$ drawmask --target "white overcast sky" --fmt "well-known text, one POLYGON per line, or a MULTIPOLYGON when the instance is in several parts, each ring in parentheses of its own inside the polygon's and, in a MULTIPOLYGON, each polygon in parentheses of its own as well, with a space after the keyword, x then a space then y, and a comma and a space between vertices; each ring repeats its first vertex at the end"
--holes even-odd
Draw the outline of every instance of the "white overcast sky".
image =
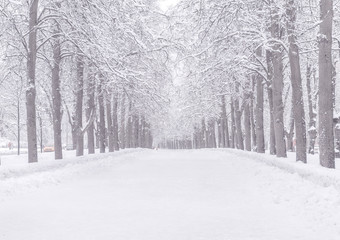
POLYGON ((180 1, 181 0, 160 0, 159 3, 160 7, 163 11, 167 11, 169 7, 173 6, 174 5, 180 1))

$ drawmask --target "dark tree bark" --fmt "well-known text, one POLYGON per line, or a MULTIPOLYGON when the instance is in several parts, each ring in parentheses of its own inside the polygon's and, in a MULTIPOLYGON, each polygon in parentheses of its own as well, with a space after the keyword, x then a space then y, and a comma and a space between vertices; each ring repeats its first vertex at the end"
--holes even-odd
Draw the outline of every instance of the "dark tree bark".
POLYGON ((121 108, 121 119, 120 123, 121 121, 120 128, 120 148, 124 149, 125 147, 125 143, 126 139, 125 134, 125 95, 124 93, 122 97, 121 108))
POLYGON ((221 115, 219 123, 219 139, 220 147, 225 148, 226 146, 226 141, 225 128, 226 114, 225 97, 223 94, 221 97, 221 115))
POLYGON ((314 150, 316 138, 317 137, 316 120, 316 109, 315 105, 313 101, 313 95, 311 85, 311 80, 312 72, 310 64, 307 63, 306 83, 307 87, 308 102, 309 122, 309 127, 308 131, 309 137, 309 146, 308 153, 313 154, 314 154, 314 150))
POLYGON ((246 98, 244 110, 244 119, 245 137, 245 150, 250 151, 251 151, 251 130, 250 113, 249 98, 249 94, 246 94, 246 98))
POLYGON ((132 103, 130 100, 129 106, 128 119, 127 123, 126 140, 126 146, 127 148, 131 148, 132 146, 132 138, 133 126, 132 109, 132 103))
MULTIPOLYGON (((145 136, 146 144, 146 148, 152 148, 152 144, 153 140, 150 129, 150 127, 149 123, 146 122, 145 125, 145 136)), ((174 144, 172 148, 175 148, 175 146, 174 144)))
POLYGON ((234 104, 234 100, 235 99, 231 98, 231 111, 230 109, 231 113, 231 144, 231 148, 235 148, 235 134, 236 130, 235 123, 235 113, 234 104))
POLYGON ((208 139, 206 127, 205 120, 203 117, 202 122, 202 134, 203 146, 204 148, 208 148, 208 139))
POLYGON ((209 141, 209 146, 207 147, 212 148, 216 148, 217 146, 216 142, 215 129, 215 122, 214 120, 210 120, 208 124, 209 141))
POLYGON ((62 116, 61 103, 62 105, 60 82, 60 74, 61 52, 61 44, 58 35, 60 31, 59 25, 55 20, 54 25, 54 34, 52 46, 53 50, 53 56, 52 79, 52 105, 53 109, 52 110, 54 137, 54 141, 55 159, 63 159, 62 148, 62 131, 61 126, 62 120, 62 116))
POLYGON ((142 147, 143 130, 143 122, 142 124, 143 120, 143 115, 142 115, 138 118, 140 119, 139 122, 139 130, 138 143, 138 147, 142 147))
MULTIPOLYGON (((273 80, 272 84, 273 96, 274 123, 275 136, 276 150, 276 157, 286 157, 286 149, 284 129, 284 123, 283 118, 284 108, 282 96, 283 86, 283 63, 282 59, 283 55, 283 49, 280 43, 275 42, 273 43, 272 52, 273 80)), ((272 6, 271 11, 271 22, 272 20, 271 29, 271 34, 274 39, 280 40, 282 37, 282 27, 280 23, 280 16, 278 10, 276 6, 272 6)))
POLYGON ((77 135, 74 116, 72 116, 71 121, 73 122, 70 122, 71 127, 72 141, 72 145, 73 145, 72 149, 75 150, 76 150, 77 146, 77 135))
POLYGON ((75 117, 73 113, 71 116, 71 114, 68 107, 66 103, 64 101, 64 106, 66 110, 70 126, 71 126, 72 143, 72 150, 76 150, 76 143, 77 137, 75 123, 75 117))
POLYGON ((100 147, 100 136, 99 131, 100 133, 99 127, 100 123, 99 122, 98 117, 96 114, 95 129, 95 143, 96 149, 99 149, 100 147))
POLYGON ((118 151, 119 149, 119 145, 118 128, 119 130, 118 121, 118 98, 116 97, 114 97, 113 106, 113 111, 112 118, 113 124, 114 138, 114 142, 115 150, 118 151))
POLYGON ((84 141, 82 128, 83 116, 82 118, 83 106, 83 96, 84 76, 83 78, 84 66, 83 57, 79 51, 78 52, 76 59, 77 57, 77 76, 76 97, 76 102, 75 117, 75 121, 76 143, 76 156, 80 156, 84 155, 84 141))
POLYGON ((219 148, 223 148, 224 146, 222 145, 226 144, 222 142, 222 137, 223 133, 221 132, 223 132, 222 127, 222 118, 220 117, 217 121, 218 137, 217 135, 218 139, 218 146, 219 148))
POLYGON ((269 104, 270 116, 270 154, 272 155, 276 155, 276 144, 275 139, 274 120, 274 116, 273 97, 272 83, 273 81, 273 74, 272 57, 273 59, 272 52, 268 50, 266 52, 266 58, 268 71, 267 90, 268 100, 269 104))
POLYGON ((319 154, 320 164, 324 167, 331 168, 335 168, 334 138, 333 125, 333 99, 332 92, 333 94, 332 71, 332 35, 333 13, 333 0, 320 0, 320 20, 319 55, 319 111, 318 115, 319 119, 319 154))
POLYGON ((286 132, 287 144, 287 150, 291 152, 295 151, 294 150, 294 132, 295 122, 294 115, 293 110, 294 112, 294 106, 292 105, 290 120, 289 127, 289 132, 286 132))
MULTIPOLYGON (((87 78, 88 80, 87 89, 87 93, 86 114, 86 121, 89 122, 91 117, 92 112, 95 112, 95 80, 94 71, 92 66, 90 63, 89 69, 89 73, 87 78)), ((88 154, 94 154, 95 152, 95 142, 94 125, 93 121, 92 121, 89 126, 86 132, 87 132, 87 136, 88 154)))
POLYGON ((263 78, 260 76, 256 76, 256 90, 257 94, 256 115, 256 140, 257 146, 256 148, 258 153, 265 153, 264 130, 264 123, 263 125, 264 119, 263 115, 264 107, 264 99, 263 82, 263 78))
POLYGON ((106 104, 106 109, 107 123, 108 141, 108 148, 109 152, 114 152, 115 145, 114 136, 114 128, 112 118, 111 104, 112 98, 111 94, 108 93, 107 95, 106 104))
POLYGON ((142 116, 141 123, 141 147, 144 148, 146 147, 146 128, 145 123, 146 125, 145 118, 146 117, 142 116))
MULTIPOLYGON (((256 80, 256 76, 254 74, 252 77, 252 91, 250 97, 250 120, 251 126, 252 146, 252 150, 256 151, 257 142, 256 139, 257 138, 256 131, 255 121, 254 112, 254 96, 256 80)), ((263 89, 261 90, 263 91, 263 89)), ((262 93, 263 96, 263 92, 262 93)))
POLYGON ((244 150, 244 146, 243 137, 241 122, 242 110, 240 108, 239 104, 239 100, 237 97, 235 100, 235 116, 236 116, 235 120, 236 130, 237 148, 238 149, 244 150))
POLYGON ((42 119, 40 115, 38 115, 40 130, 40 151, 42 154, 43 150, 43 128, 42 119))
POLYGON ((20 100, 18 97, 17 104, 17 132, 18 136, 17 137, 17 143, 18 147, 17 151, 17 155, 20 155, 20 147, 21 135, 20 120, 20 100))
POLYGON ((225 122, 225 133, 226 147, 229 148, 230 148, 230 141, 229 130, 228 117, 226 117, 225 122))
POLYGON ((139 122, 139 117, 138 115, 134 115, 134 142, 133 140, 134 144, 133 144, 134 146, 132 147, 136 148, 139 147, 139 134, 140 128, 139 130, 140 123, 139 125, 140 120, 139 122))
POLYGON ((104 80, 102 75, 100 78, 100 79, 98 87, 98 95, 99 113, 99 143, 100 153, 105 153, 105 141, 106 137, 105 130, 105 116, 104 93, 103 88, 104 80))
POLYGON ((228 148, 230 147, 229 134, 228 125, 228 121, 226 111, 226 106, 225 97, 226 96, 222 95, 222 102, 221 109, 222 107, 221 120, 221 131, 222 147, 226 147, 228 148))
POLYGON ((36 103, 35 105, 36 97, 36 89, 35 84, 36 72, 37 38, 37 22, 38 0, 31 0, 29 10, 29 27, 28 44, 27 67, 27 80, 26 101, 27 123, 27 131, 28 153, 28 163, 38 162, 37 149, 37 137, 36 130, 37 132, 36 123, 36 103))
POLYGON ((297 37, 295 32, 296 12, 296 5, 295 0, 288 0, 286 12, 287 18, 287 29, 289 44, 289 55, 291 74, 291 78, 293 101, 293 109, 295 126, 296 138, 296 161, 301 161, 305 163, 307 162, 306 149, 306 130, 305 117, 303 95, 302 83, 300 65, 299 52, 299 48, 297 44, 297 37))

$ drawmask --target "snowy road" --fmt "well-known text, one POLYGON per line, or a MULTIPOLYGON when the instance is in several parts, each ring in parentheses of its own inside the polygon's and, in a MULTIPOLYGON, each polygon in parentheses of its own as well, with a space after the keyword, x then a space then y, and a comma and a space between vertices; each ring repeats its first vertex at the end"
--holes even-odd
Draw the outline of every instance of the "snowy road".
POLYGON ((7 240, 91 240, 245 240, 318 240, 323 239, 327 240, 340 239, 340 193, 332 187, 322 187, 304 179, 299 176, 248 158, 237 156, 234 152, 207 150, 186 151, 148 150, 119 156, 110 164, 96 168, 90 173, 77 175, 33 190, 20 193, 7 197, 0 202, 0 240, 7 240))

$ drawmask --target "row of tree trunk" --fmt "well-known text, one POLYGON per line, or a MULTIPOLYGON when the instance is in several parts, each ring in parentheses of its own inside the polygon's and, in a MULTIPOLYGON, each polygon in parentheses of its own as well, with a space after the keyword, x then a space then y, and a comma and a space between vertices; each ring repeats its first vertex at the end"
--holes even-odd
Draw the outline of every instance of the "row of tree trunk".
MULTIPOLYGON (((105 152, 106 148, 111 152, 120 148, 131 147, 152 147, 153 140, 149 124, 141 114, 132 114, 131 108, 132 104, 130 101, 129 113, 129 117, 125 120, 125 96, 122 96, 121 107, 121 120, 118 119, 118 97, 108 90, 104 75, 98 74, 99 70, 94 67, 90 59, 87 59, 77 44, 77 42, 74 42, 76 50, 73 56, 76 60, 75 68, 76 74, 74 93, 75 99, 75 104, 73 113, 71 114, 66 104, 64 107, 67 112, 72 129, 72 134, 73 146, 76 151, 76 155, 80 156, 84 154, 84 135, 87 134, 87 140, 88 152, 91 154, 95 152, 95 148, 99 147, 101 152, 105 152), (86 122, 84 125, 83 113, 85 109, 86 122), (84 77, 84 70, 87 66, 87 73, 84 77), (84 65, 88 62, 88 66, 84 65)), ((37 147, 36 104, 36 71, 37 51, 41 45, 37 47, 38 18, 39 0, 29 0, 29 25, 27 51, 27 81, 26 100, 27 122, 28 162, 38 162, 37 147)), ((62 34, 61 27, 56 18, 52 21, 51 28, 53 35, 49 41, 52 47, 53 59, 50 64, 51 68, 51 107, 54 135, 54 139, 55 159, 63 159, 62 146, 62 132, 63 104, 61 89, 61 64, 63 59, 62 48, 63 39, 61 39, 62 34)), ((57 8, 61 8, 61 2, 54 3, 57 8)))
POLYGON ((119 101, 118 94, 111 90, 108 86, 108 82, 102 74, 98 73, 91 63, 88 64, 87 76, 84 78, 84 61, 80 53, 77 59, 77 81, 75 95, 75 108, 72 115, 68 110, 69 118, 69 122, 72 127, 72 132, 73 148, 76 149, 76 155, 80 156, 84 155, 84 135, 87 134, 87 142, 88 154, 95 154, 95 148, 99 148, 100 153, 105 153, 107 148, 109 152, 126 148, 152 148, 153 140, 150 128, 150 124, 146 121, 144 116, 134 113, 132 107, 132 101, 129 102, 129 106, 126 106, 126 95, 121 93, 121 101, 119 101), (86 123, 83 127, 83 104, 84 98, 86 99, 85 108, 86 123), (118 115, 119 103, 121 112, 120 113, 121 118, 119 122, 118 115), (84 87, 86 92, 84 97, 84 87), (128 114, 125 113, 128 109, 128 114))
MULTIPOLYGON (((264 154, 265 148, 264 121, 263 117, 264 111, 264 87, 266 87, 269 105, 270 121, 269 152, 278 157, 287 157, 287 150, 293 150, 293 141, 294 135, 296 140, 296 160, 307 163, 306 129, 301 72, 300 67, 299 50, 295 28, 297 3, 293 0, 288 0, 286 4, 286 32, 288 36, 289 49, 288 54, 290 66, 292 97, 292 112, 288 131, 285 130, 284 124, 283 77, 284 73, 283 62, 284 48, 282 44, 284 29, 281 21, 281 17, 275 4, 271 3, 270 23, 268 30, 272 37, 271 48, 265 51, 266 66, 265 71, 267 75, 260 74, 259 68, 249 82, 244 94, 242 103, 240 105, 239 82, 235 84, 234 94, 230 99, 230 114, 226 115, 226 103, 225 96, 221 96, 221 116, 217 121, 209 120, 207 125, 204 118, 200 127, 195 127, 191 145, 173 144, 172 147, 192 146, 196 148, 207 148, 216 147, 215 126, 218 125, 218 147, 235 148, 249 151, 253 150, 264 154), (256 100, 256 109, 254 112, 254 100, 256 100), (241 119, 243 113, 243 130, 241 119), (228 119, 230 115, 230 128, 228 119), (256 97, 253 96, 256 91, 256 97)), ((334 78, 331 52, 332 42, 333 0, 320 0, 320 7, 321 18, 320 25, 319 54, 319 103, 319 127, 318 136, 320 151, 320 164, 325 167, 335 168, 334 155, 334 125, 333 120, 334 98, 334 78)), ((315 105, 311 88, 311 79, 312 73, 311 66, 307 65, 307 85, 309 116, 310 120, 308 132, 310 141, 308 153, 314 153, 315 140, 317 136, 316 124, 315 105)), ((259 46, 255 51, 256 60, 261 61, 263 49, 259 46)))

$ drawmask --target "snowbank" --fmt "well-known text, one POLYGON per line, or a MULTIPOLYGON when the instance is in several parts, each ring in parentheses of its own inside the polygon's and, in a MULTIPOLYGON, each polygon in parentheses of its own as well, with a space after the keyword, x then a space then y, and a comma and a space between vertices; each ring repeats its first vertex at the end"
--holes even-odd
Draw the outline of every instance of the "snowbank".
POLYGON ((65 159, 61 160, 53 160, 53 153, 39 155, 39 162, 28 164, 27 162, 27 155, 13 156, 8 156, 2 157, 3 164, 0 168, 0 200, 14 193, 21 192, 51 184, 56 184, 64 180, 69 179, 77 175, 85 175, 97 170, 102 170, 111 165, 124 160, 124 159, 128 158, 128 155, 136 153, 143 149, 127 149, 112 153, 88 155, 80 157, 74 157, 75 153, 72 151, 66 153, 65 159))
MULTIPOLYGON (((316 184, 326 187, 332 186, 340 191, 340 169, 331 169, 325 168, 320 166, 318 162, 318 155, 308 155, 308 163, 306 164, 299 162, 295 162, 295 153, 288 153, 288 158, 278 158, 274 156, 267 154, 261 154, 253 152, 248 152, 239 150, 231 149, 217 149, 217 151, 229 152, 234 154, 240 157, 244 157, 246 158, 255 160, 280 169, 293 174, 297 174, 303 178, 307 180, 311 181, 316 184)), ((336 167, 340 163, 339 159, 336 159, 336 167)))

